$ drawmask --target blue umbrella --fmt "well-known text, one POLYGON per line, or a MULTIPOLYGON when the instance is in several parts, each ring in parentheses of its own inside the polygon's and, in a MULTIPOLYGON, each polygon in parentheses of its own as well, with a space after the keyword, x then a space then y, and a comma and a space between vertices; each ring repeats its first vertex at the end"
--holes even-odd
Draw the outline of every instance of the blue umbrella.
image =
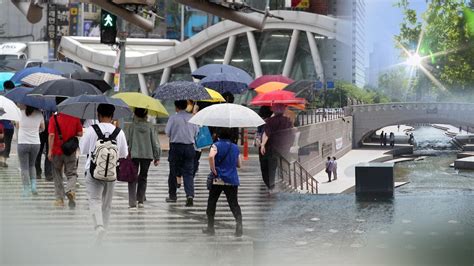
POLYGON ((25 77, 31 74, 36 73, 46 73, 58 75, 63 75, 63 73, 57 70, 51 69, 52 68, 40 67, 31 67, 29 68, 25 68, 17 72, 16 73, 10 80, 16 84, 21 84, 21 80, 25 77))
POLYGON ((251 76, 245 71, 239 68, 233 66, 221 64, 209 64, 203 66, 192 72, 193 77, 198 79, 202 79, 208 76, 219 73, 228 73, 236 75, 242 83, 250 84, 253 80, 251 76))
POLYGON ((30 106, 47 111, 53 112, 57 110, 55 100, 52 98, 36 97, 26 95, 32 90, 24 87, 18 87, 14 89, 7 92, 4 96, 9 99, 16 103, 30 106))
POLYGON ((175 82, 170 82, 159 86, 155 91, 153 95, 154 98, 162 100, 207 100, 212 98, 207 91, 203 86, 193 82, 187 81, 173 81, 175 82))
POLYGON ((15 73, 7 72, 1 72, 0 75, 0 90, 4 90, 3 83, 6 81, 11 79, 11 78, 14 74, 15 73))
POLYGON ((81 96, 72 97, 67 99, 58 105, 58 112, 67 114, 82 119, 97 119, 97 107, 101 104, 109 104, 115 106, 114 118, 116 119, 126 117, 130 117, 132 113, 127 104, 121 99, 113 98, 103 95, 79 95, 81 96))
POLYGON ((221 93, 228 92, 235 94, 240 94, 248 88, 247 84, 241 81, 239 77, 233 74, 229 73, 219 73, 210 75, 201 80, 200 84, 206 87, 217 91, 221 93))

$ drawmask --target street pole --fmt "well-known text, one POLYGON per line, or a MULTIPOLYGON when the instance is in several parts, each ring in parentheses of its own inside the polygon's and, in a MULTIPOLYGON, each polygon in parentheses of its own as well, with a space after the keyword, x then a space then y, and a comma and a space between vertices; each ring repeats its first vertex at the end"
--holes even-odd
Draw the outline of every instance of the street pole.
POLYGON ((119 65, 119 72, 120 76, 119 91, 121 92, 125 92, 126 90, 126 82, 125 78, 126 72, 126 41, 128 33, 127 32, 126 27, 126 23, 127 23, 124 19, 120 18, 118 22, 119 24, 119 35, 118 33, 119 41, 119 48, 120 52, 119 65))
POLYGON ((183 42, 185 38, 185 32, 184 34, 185 26, 184 24, 185 20, 185 6, 182 4, 180 4, 180 11, 181 9, 180 16, 181 16, 180 23, 180 30, 181 32, 180 41, 183 42))

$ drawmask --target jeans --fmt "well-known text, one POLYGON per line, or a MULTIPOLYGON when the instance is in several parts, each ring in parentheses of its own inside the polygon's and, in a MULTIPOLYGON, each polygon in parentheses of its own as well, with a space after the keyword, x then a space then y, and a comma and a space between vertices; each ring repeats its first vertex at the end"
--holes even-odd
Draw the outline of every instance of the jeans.
POLYGON ((76 184, 78 176, 77 171, 77 158, 74 152, 71 156, 61 155, 53 155, 52 163, 53 169, 53 178, 55 186, 55 194, 57 199, 64 199, 65 193, 70 191, 75 192, 76 184), (63 170, 67 178, 66 188, 64 187, 62 174, 63 170))
POLYGON ((87 171, 86 176, 86 187, 89 203, 89 209, 91 212, 95 229, 98 226, 102 226, 107 229, 109 223, 110 217, 111 207, 113 195, 114 190, 115 182, 109 182, 93 179, 90 175, 89 171, 87 171))
POLYGON ((139 159, 135 158, 131 160, 139 170, 138 179, 137 181, 128 183, 129 201, 129 207, 136 207, 136 202, 143 203, 145 199, 146 188, 147 186, 147 179, 149 168, 151 164, 152 160, 150 159, 139 159))
POLYGON ((40 146, 39 144, 18 144, 17 149, 20 165, 21 170, 22 182, 24 187, 30 187, 30 179, 36 179, 35 160, 39 150, 40 146))
POLYGON ((187 197, 194 197, 194 177, 193 173, 194 169, 194 162, 195 152, 193 144, 184 144, 170 143, 169 157, 168 158, 170 170, 168 181, 169 189, 169 197, 173 199, 177 198, 176 192, 177 186, 177 178, 179 172, 183 175, 183 179, 185 192, 187 197))
POLYGON ((44 152, 48 151, 48 135, 47 131, 44 131, 40 133, 40 138, 41 142, 38 155, 37 154, 35 165, 38 176, 42 174, 41 162, 43 153, 45 155, 44 166, 44 176, 47 178, 52 178, 52 168, 51 163, 44 152))
POLYGON ((260 151, 259 154, 259 158, 261 171, 263 180, 268 189, 273 189, 275 185, 276 171, 277 173, 278 163, 278 156, 268 149, 265 154, 266 155, 261 155, 260 151))
POLYGON ((227 201, 233 215, 236 221, 242 221, 242 216, 241 209, 238 203, 238 186, 218 185, 212 185, 209 194, 208 203, 206 213, 209 220, 214 220, 217 202, 222 192, 226 195, 227 201))

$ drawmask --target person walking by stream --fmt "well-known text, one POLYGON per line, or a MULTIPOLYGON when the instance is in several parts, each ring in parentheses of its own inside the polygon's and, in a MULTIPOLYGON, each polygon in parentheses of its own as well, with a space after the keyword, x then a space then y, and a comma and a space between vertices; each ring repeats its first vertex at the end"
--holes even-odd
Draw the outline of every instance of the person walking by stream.
POLYGON ((392 147, 392 149, 395 145, 395 134, 392 132, 390 132, 389 141, 390 139, 390 147, 392 147))
POLYGON ((386 146, 387 144, 387 133, 384 133, 383 141, 383 145, 386 146))
POLYGON ((333 162, 331 158, 331 157, 328 156, 327 159, 325 167, 325 172, 327 173, 328 177, 328 182, 331 182, 332 181, 331 178, 333 170, 333 162))
POLYGON ((384 131, 382 131, 380 135, 380 146, 383 146, 384 140, 384 131))
POLYGON ((332 157, 332 159, 333 163, 332 161, 333 166, 332 168, 333 180, 337 180, 337 164, 336 157, 332 157))

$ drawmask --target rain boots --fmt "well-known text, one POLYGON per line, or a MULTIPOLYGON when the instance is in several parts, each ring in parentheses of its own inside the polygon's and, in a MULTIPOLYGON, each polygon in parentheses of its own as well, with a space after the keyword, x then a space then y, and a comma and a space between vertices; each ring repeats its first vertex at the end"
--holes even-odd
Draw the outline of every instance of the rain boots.
POLYGON ((215 235, 214 221, 214 217, 212 217, 208 216, 208 223, 207 228, 203 228, 202 231, 203 233, 208 235, 211 236, 215 235))
POLYGON ((36 178, 32 178, 31 180, 30 178, 31 186, 31 191, 33 195, 38 195, 37 188, 37 183, 36 178))

